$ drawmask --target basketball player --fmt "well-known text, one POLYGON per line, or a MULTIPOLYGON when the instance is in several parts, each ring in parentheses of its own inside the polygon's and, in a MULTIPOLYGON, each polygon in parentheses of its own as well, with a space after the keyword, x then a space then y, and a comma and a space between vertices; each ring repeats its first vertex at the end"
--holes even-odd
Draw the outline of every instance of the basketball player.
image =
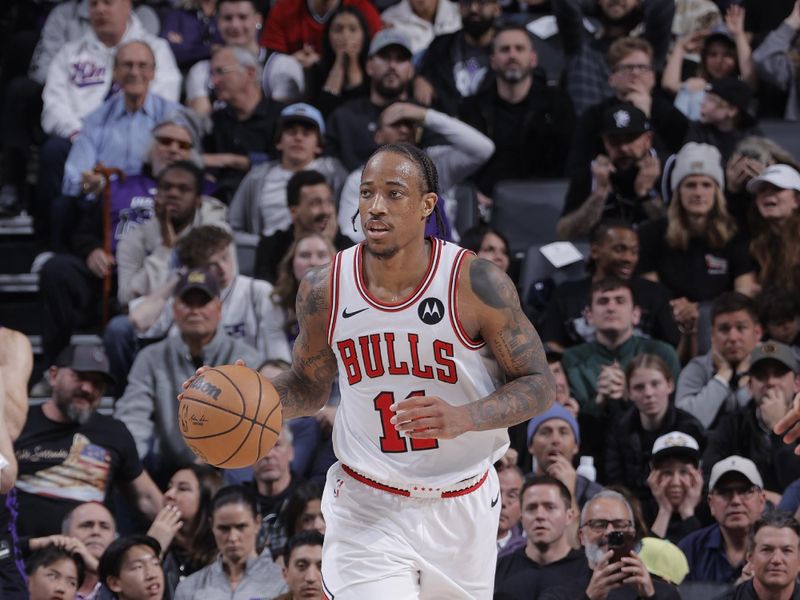
POLYGON ((549 408, 556 392, 539 337, 521 310, 514 285, 498 267, 450 243, 424 236, 425 221, 437 210, 437 173, 426 153, 412 146, 399 144, 380 147, 367 162, 361 177, 359 210, 365 242, 339 253, 332 263, 310 272, 301 284, 296 304, 300 331, 294 347, 292 368, 272 380, 281 398, 285 418, 314 414, 322 408, 338 370, 341 399, 333 430, 334 449, 339 460, 329 471, 322 504, 327 527, 323 552, 323 587, 328 599, 491 598, 496 557, 496 535, 500 509, 498 480, 492 465, 508 448, 507 428, 549 408), (507 383, 495 391, 478 351, 487 344, 506 375, 507 383))

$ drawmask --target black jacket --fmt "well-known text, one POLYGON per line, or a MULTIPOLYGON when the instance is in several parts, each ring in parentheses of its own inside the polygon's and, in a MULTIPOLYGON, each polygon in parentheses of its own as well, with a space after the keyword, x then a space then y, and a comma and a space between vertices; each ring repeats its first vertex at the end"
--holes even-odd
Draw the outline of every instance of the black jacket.
POLYGON ((756 412, 755 402, 751 401, 743 410, 723 416, 716 427, 710 432, 706 449, 703 455, 703 464, 704 476, 708 479, 712 466, 721 459, 734 455, 746 456, 754 462, 762 478, 766 490, 781 492, 791 483, 800 477, 800 464, 793 452, 798 443, 784 444, 781 438, 763 427, 759 421, 756 412))
MULTIPOLYGON (((421 76, 425 77, 434 89, 435 95, 432 107, 452 116, 457 115, 462 97, 455 83, 454 69, 455 63, 459 60, 458 56, 464 34, 463 30, 435 37, 426 51, 419 66, 418 72, 421 76)), ((481 92, 493 86, 494 78, 488 71, 480 85, 481 92)), ((486 46, 485 50, 487 57, 490 53, 490 46, 486 46)))
MULTIPOLYGON (((732 590, 721 595, 717 596, 716 600, 760 600, 754 588, 752 580, 749 580, 739 585, 732 590)), ((800 600, 800 587, 795 583, 794 591, 789 600, 800 600)))
POLYGON ((694 416, 676 407, 670 402, 663 424, 656 432, 645 432, 642 428, 638 410, 633 406, 621 415, 609 426, 606 444, 605 461, 605 484, 623 484, 640 500, 645 501, 652 498, 647 481, 650 471, 650 463, 652 443, 643 444, 644 437, 654 440, 660 436, 673 431, 680 431, 690 435, 697 440, 702 449, 705 436, 704 428, 694 416))
POLYGON ((571 141, 575 116, 569 97, 559 89, 546 84, 540 76, 534 76, 533 83, 527 96, 517 106, 525 106, 523 120, 513 130, 514 138, 502 139, 499 113, 501 105, 511 106, 498 96, 496 85, 462 102, 459 118, 491 138, 496 144, 496 152, 477 175, 478 188, 490 195, 496 182, 503 179, 521 179, 535 177, 560 177, 564 175, 564 168, 571 141))

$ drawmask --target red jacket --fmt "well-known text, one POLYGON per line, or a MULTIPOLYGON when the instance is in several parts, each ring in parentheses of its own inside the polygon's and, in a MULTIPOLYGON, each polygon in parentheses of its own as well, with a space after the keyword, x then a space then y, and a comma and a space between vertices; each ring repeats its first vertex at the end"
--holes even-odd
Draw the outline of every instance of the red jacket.
MULTIPOLYGON (((308 9, 306 0, 279 0, 269 12, 261 38, 260 44, 270 50, 290 54, 301 50, 306 43, 310 44, 318 54, 322 54, 322 38, 325 24, 318 21, 311 15, 308 9)), ((382 28, 380 15, 369 0, 341 0, 341 5, 354 7, 361 11, 368 26, 370 39, 382 28)), ((369 40, 364 40, 367 45, 369 40)))

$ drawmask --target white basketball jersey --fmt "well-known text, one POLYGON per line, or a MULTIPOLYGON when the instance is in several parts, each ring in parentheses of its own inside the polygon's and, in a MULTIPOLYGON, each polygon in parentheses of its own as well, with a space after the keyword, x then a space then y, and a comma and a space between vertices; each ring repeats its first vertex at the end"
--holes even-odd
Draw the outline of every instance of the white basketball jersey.
POLYGON ((341 399, 333 430, 333 442, 336 455, 343 463, 381 482, 402 484, 449 485, 483 472, 502 456, 508 446, 508 435, 505 429, 466 433, 449 440, 416 440, 400 435, 389 421, 394 414, 388 407, 411 396, 437 396, 454 405, 463 405, 477 401, 494 391, 494 386, 479 354, 484 342, 470 339, 459 322, 456 302, 459 269, 469 252, 453 244, 433 238, 428 269, 420 284, 410 297, 397 304, 382 303, 369 294, 364 278, 362 263, 363 243, 337 254, 332 264, 331 310, 328 328, 328 341, 338 360, 341 399))

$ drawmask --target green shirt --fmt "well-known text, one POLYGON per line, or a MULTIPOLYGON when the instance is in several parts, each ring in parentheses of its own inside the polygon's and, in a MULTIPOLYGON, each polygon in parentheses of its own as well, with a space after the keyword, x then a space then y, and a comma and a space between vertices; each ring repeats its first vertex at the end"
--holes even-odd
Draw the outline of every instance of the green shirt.
POLYGON ((608 348, 596 341, 586 343, 566 349, 562 358, 562 364, 568 379, 573 397, 581 404, 581 412, 589 414, 599 414, 600 410, 595 401, 597 393, 596 384, 602 367, 617 362, 623 371, 631 360, 637 355, 645 353, 654 354, 662 358, 669 367, 673 375, 673 381, 677 381, 680 370, 680 366, 677 354, 673 347, 661 341, 636 336, 632 337, 615 349, 608 348))

